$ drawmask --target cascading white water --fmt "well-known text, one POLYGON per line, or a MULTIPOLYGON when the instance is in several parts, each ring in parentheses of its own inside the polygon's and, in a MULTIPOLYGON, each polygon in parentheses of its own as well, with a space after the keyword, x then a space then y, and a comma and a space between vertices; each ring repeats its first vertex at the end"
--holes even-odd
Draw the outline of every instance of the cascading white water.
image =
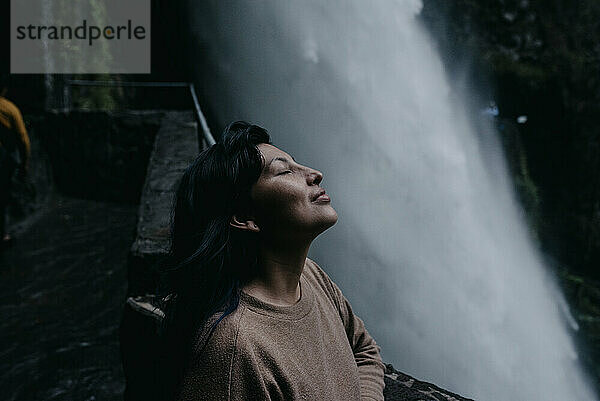
POLYGON ((324 171, 324 183, 340 216, 339 223, 316 240, 310 255, 337 281, 382 348, 382 356, 399 370, 478 400, 581 401, 596 399, 586 382, 558 305, 559 293, 531 243, 505 171, 501 149, 495 139, 477 135, 463 101, 449 83, 438 55, 415 18, 421 8, 420 1, 317 0, 297 2, 267 0, 231 2, 217 1, 189 2, 187 6, 193 38, 196 78, 204 100, 221 126, 234 119, 246 119, 270 129, 274 143, 295 156, 298 161, 324 171))

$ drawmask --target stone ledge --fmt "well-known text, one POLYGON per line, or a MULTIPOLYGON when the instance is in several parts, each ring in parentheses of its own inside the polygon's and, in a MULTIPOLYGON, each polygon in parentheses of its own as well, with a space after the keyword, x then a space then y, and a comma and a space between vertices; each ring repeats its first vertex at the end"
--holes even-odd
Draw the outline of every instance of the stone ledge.
POLYGON ((474 401, 471 399, 465 398, 461 396, 443 389, 431 383, 420 381, 408 375, 394 369, 391 364, 386 364, 386 369, 384 378, 386 386, 384 392, 385 400, 402 401, 474 401))
POLYGON ((136 238, 131 247, 128 266, 129 274, 129 295, 141 295, 153 293, 155 289, 156 277, 155 267, 168 252, 169 246, 170 214, 178 180, 190 163, 195 159, 199 152, 199 144, 193 112, 166 112, 161 121, 160 127, 156 135, 147 169, 146 177, 140 201, 136 238))

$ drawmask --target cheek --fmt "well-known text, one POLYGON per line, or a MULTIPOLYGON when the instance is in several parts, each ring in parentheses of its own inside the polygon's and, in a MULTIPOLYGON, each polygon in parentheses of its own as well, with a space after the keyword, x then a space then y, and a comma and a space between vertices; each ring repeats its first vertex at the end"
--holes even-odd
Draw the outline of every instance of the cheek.
POLYGON ((281 184, 275 185, 268 188, 259 188, 253 192, 253 198, 257 209, 264 220, 289 220, 298 215, 303 213, 307 206, 307 195, 299 188, 293 185, 288 185, 281 184))

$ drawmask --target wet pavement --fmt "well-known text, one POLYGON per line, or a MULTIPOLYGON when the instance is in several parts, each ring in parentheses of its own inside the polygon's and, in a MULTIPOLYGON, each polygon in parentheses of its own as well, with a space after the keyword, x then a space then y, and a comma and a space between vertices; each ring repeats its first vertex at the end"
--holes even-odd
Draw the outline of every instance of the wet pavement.
POLYGON ((55 197, 38 217, 0 257, 0 397, 4 400, 120 400, 124 385, 119 351, 118 328, 127 285, 126 265, 128 252, 135 237, 137 205, 102 202, 61 197, 55 197))

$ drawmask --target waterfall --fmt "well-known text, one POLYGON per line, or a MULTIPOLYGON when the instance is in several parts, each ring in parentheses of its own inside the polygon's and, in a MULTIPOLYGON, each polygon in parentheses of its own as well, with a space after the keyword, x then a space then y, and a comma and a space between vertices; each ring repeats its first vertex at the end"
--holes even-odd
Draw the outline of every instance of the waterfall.
POLYGON ((505 167, 502 151, 492 127, 482 133, 476 128, 464 96, 454 88, 429 38, 416 19, 422 4, 416 0, 377 1, 341 0, 289 2, 267 0, 231 2, 216 1, 188 2, 187 7, 192 44, 191 55, 198 88, 211 113, 221 126, 235 119, 245 119, 268 128, 276 145, 289 152, 301 163, 323 171, 325 186, 339 215, 339 223, 316 240, 310 254, 340 286, 381 347, 383 358, 401 371, 477 400, 580 401, 595 400, 579 361, 559 303, 562 296, 529 237, 505 167))

